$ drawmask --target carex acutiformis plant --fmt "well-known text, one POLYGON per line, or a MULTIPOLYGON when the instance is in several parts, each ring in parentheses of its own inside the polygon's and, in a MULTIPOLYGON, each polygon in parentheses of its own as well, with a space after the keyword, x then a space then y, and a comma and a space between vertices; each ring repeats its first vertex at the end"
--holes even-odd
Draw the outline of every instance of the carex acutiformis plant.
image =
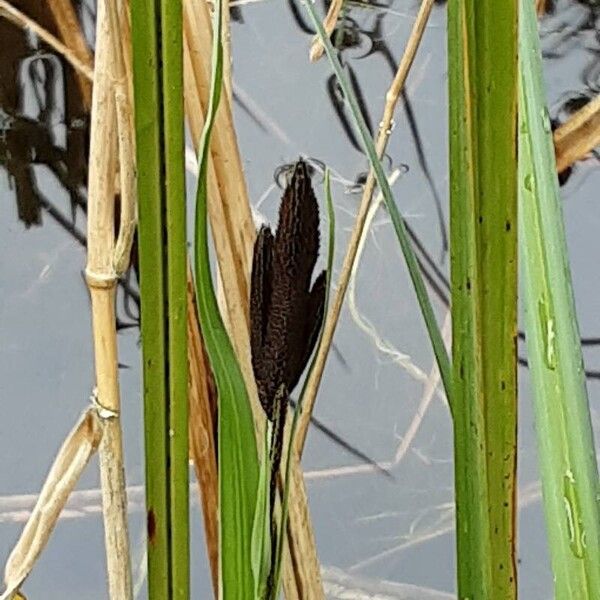
POLYGON ((268 420, 272 423, 271 456, 270 507, 274 506, 277 474, 281 461, 284 428, 290 393, 297 384, 311 354, 320 331, 323 318, 326 287, 326 271, 322 271, 311 284, 320 246, 318 205, 311 183, 308 165, 301 158, 296 164, 283 195, 279 211, 277 230, 274 235, 268 226, 262 226, 255 241, 251 279, 250 312, 252 363, 259 399, 268 420))

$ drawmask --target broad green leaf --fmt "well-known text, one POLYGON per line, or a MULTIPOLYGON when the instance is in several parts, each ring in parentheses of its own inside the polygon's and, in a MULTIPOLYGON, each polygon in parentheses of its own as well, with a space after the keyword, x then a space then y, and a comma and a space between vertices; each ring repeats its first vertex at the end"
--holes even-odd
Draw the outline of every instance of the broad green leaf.
POLYGON ((600 598, 600 495, 596 457, 570 272, 549 116, 547 110, 536 16, 532 0, 521 0, 520 44, 519 191, 520 224, 519 229, 528 356, 534 388, 534 403, 544 506, 556 599, 585 600, 600 598))

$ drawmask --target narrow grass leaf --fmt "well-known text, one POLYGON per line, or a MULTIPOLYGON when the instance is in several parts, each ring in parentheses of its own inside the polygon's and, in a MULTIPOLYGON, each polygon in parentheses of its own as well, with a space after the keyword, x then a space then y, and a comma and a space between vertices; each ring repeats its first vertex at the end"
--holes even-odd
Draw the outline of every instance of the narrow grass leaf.
POLYGON ((255 598, 262 598, 265 590, 270 566, 270 551, 271 547, 270 526, 271 513, 270 498, 271 463, 270 458, 271 451, 269 441, 272 435, 272 424, 268 421, 264 434, 263 454, 259 472, 259 480, 252 535, 252 567, 255 585, 255 598))
POLYGON ((218 393, 218 441, 220 556, 220 599, 235 600, 254 597, 255 585, 252 567, 252 533, 259 476, 259 469, 253 421, 249 399, 240 368, 219 311, 211 275, 208 245, 207 214, 208 189, 207 178, 209 143, 222 90, 223 65, 222 32, 222 1, 218 0, 214 6, 213 45, 211 84, 208 109, 198 152, 199 176, 196 203, 195 236, 195 268, 199 318, 218 393))
POLYGON ((308 0, 303 4, 307 10, 327 55, 333 70, 342 89, 364 149, 374 171, 377 183, 383 195, 386 208, 389 214, 410 275, 432 345, 448 400, 452 407, 451 382, 452 375, 450 361, 418 264, 407 233, 405 223, 397 208, 381 163, 377 156, 376 149, 361 111, 356 97, 350 85, 328 36, 325 31, 312 2, 308 0))

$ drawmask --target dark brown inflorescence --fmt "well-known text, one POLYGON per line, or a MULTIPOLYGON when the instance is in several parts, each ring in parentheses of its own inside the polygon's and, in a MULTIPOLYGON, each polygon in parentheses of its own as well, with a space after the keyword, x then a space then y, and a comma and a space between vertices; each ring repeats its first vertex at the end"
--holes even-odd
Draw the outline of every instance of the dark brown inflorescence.
MULTIPOLYGON (((301 158, 297 163, 282 198, 275 236, 267 226, 262 226, 255 241, 251 279, 250 312, 252 364, 260 402, 268 419, 272 424, 270 460, 271 465, 270 490, 270 505, 272 511, 275 503, 277 475, 281 461, 285 421, 290 393, 297 384, 312 352, 322 324, 325 298, 326 270, 320 273, 311 288, 311 281, 319 250, 319 212, 307 165, 301 158)), ((275 557, 276 539, 276 527, 272 520, 272 550, 275 557)), ((268 586, 274 585, 271 570, 268 586)))
POLYGON ((298 160, 282 198, 276 235, 266 226, 261 227, 255 243, 252 269, 250 307, 252 363, 261 404, 269 420, 276 421, 276 395, 283 393, 287 396, 297 384, 313 349, 322 323, 325 296, 326 272, 321 271, 311 288, 311 281, 319 250, 319 211, 306 162, 298 160))

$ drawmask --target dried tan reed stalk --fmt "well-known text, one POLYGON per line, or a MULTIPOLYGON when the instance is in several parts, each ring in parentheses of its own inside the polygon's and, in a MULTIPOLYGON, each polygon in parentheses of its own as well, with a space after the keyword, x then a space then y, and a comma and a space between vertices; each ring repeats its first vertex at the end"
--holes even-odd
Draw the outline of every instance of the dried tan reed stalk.
MULTIPOLYGON (((114 184, 117 148, 115 94, 115 64, 122 57, 114 50, 118 45, 118 31, 111 31, 111 1, 98 2, 96 32, 96 51, 91 119, 91 134, 88 191, 88 259, 86 269, 86 280, 90 289, 97 389, 98 414, 102 419, 103 437, 99 449, 109 593, 111 600, 127 600, 132 598, 131 569, 130 565, 126 497, 120 413, 115 306, 116 286, 114 216, 115 207, 114 184)), ((119 65, 117 75, 122 71, 119 65)))
MULTIPOLYGON (((211 141, 211 158, 209 168, 209 216, 227 304, 227 319, 230 335, 242 368, 242 372, 250 390, 254 384, 249 352, 249 313, 248 308, 249 280, 255 231, 229 102, 223 101, 218 111, 211 141), (218 195, 213 194, 218 189, 218 195)), ((211 70, 210 51, 211 19, 206 2, 202 0, 184 0, 184 80, 187 116, 196 146, 203 126, 203 115, 207 104, 211 70)))
POLYGON ((547 0, 536 0, 536 11, 539 17, 545 14, 547 9, 547 0))
POLYGON ((232 83, 232 69, 233 65, 232 56, 231 35, 230 22, 231 24, 230 7, 230 0, 223 0, 222 13, 222 33, 223 55, 223 84, 230 108, 233 106, 232 83))
POLYGON ((554 131, 554 139, 557 167, 557 172, 561 172, 586 156, 596 147, 600 145, 600 95, 597 95, 594 99, 579 110, 567 121, 554 131))
POLYGON ((96 409, 92 407, 86 410, 67 437, 59 451, 50 470, 30 516, 18 540, 7 561, 5 568, 4 581, 6 588, 0 600, 9 600, 20 587, 33 568, 35 563, 48 541, 59 517, 73 489, 90 458, 96 451, 100 442, 102 430, 96 409))
MULTIPOLYGON (((298 424, 298 429, 295 440, 295 446, 298 456, 302 455, 311 416, 327 358, 346 292, 370 205, 375 185, 374 169, 370 168, 367 180, 337 284, 337 289, 324 323, 323 336, 307 386, 305 394, 303 411, 298 424)), ((379 159, 383 156, 392 128, 393 116, 400 94, 412 65, 435 0, 423 0, 394 79, 386 95, 386 101, 377 139, 376 148, 379 159)))
POLYGON ((22 537, 7 565, 7 573, 12 573, 12 580, 25 577, 45 544, 60 512, 88 459, 100 443, 100 459, 110 597, 118 600, 131 598, 131 583, 126 514, 126 500, 119 415, 118 369, 116 344, 115 291, 117 275, 127 267, 135 218, 135 201, 131 106, 127 91, 123 90, 124 60, 121 51, 119 18, 114 2, 108 2, 109 14, 103 1, 99 3, 97 19, 97 68, 93 75, 90 67, 91 57, 80 31, 71 5, 60 0, 52 0, 51 6, 59 31, 76 49, 68 48, 53 36, 2 0, 0 12, 14 22, 29 29, 66 56, 84 83, 82 94, 86 102, 85 89, 90 90, 90 80, 94 78, 91 137, 88 214, 88 259, 86 274, 92 302, 97 389, 95 398, 96 406, 87 412, 61 449, 43 489, 31 519, 26 526, 22 537), (114 175, 116 166, 117 140, 114 133, 119 122, 119 153, 123 164, 121 181, 122 195, 122 224, 117 255, 114 248, 114 175))
MULTIPOLYGON (((323 26, 327 35, 330 36, 333 32, 344 4, 344 0, 332 0, 327 14, 323 22, 323 26)), ((315 62, 323 56, 324 50, 323 44, 318 36, 316 36, 313 41, 309 53, 309 58, 311 62, 315 62)))
POLYGON ((121 200, 120 204, 119 231, 115 246, 113 262, 117 276, 124 274, 129 265, 131 250, 137 224, 137 194, 135 160, 136 154, 134 128, 131 52, 124 49, 123 43, 125 39, 127 49, 131 47, 128 20, 123 10, 126 5, 123 1, 120 9, 116 2, 110 1, 108 7, 110 29, 113 33, 112 39, 114 60, 112 83, 114 95, 118 140, 120 187, 121 200))

